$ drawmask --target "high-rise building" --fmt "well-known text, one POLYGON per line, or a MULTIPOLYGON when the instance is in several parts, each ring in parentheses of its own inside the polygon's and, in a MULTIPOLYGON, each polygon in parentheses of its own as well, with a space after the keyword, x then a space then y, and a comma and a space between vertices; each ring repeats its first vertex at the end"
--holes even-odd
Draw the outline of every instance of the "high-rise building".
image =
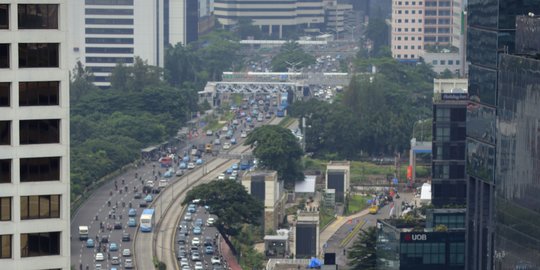
POLYGON ((252 20, 253 25, 259 26, 263 32, 281 38, 288 31, 295 31, 297 27, 310 28, 320 28, 324 23, 324 5, 323 0, 286 0, 264 1, 238 0, 214 0, 214 13, 220 24, 226 27, 231 27, 237 24, 240 19, 248 19, 252 20))
POLYGON ((70 269, 70 209, 69 148, 69 85, 67 47, 67 0, 36 0, 32 1, 12 0, 0 1, 0 269, 70 269))
POLYGON ((424 5, 423 1, 410 0, 392 0, 391 35, 391 46, 392 56, 399 61, 410 62, 408 61, 416 62, 423 55, 424 45, 424 5))
POLYGON ((504 56, 500 62, 501 55, 515 53, 516 15, 540 14, 540 1, 504 0, 469 0, 467 11, 467 57, 470 62, 469 71, 469 91, 470 101, 467 114, 467 172, 468 176, 467 195, 467 269, 473 270, 496 269, 537 269, 540 265, 530 268, 519 267, 521 259, 525 263, 534 260, 524 248, 533 245, 539 246, 537 231, 530 231, 531 226, 522 226, 522 223, 533 222, 538 216, 539 203, 529 194, 536 190, 538 177, 537 166, 524 164, 517 165, 517 162, 535 162, 536 154, 531 154, 530 149, 534 149, 537 131, 530 125, 520 126, 534 119, 538 121, 538 115, 528 115, 530 104, 537 101, 530 96, 522 96, 535 87, 534 72, 535 61, 529 59, 504 56), (527 152, 523 149, 523 145, 530 147, 527 152), (511 264, 511 268, 505 267, 504 262, 511 264), (521 242, 518 246, 513 240, 521 242), (524 80, 513 80, 519 77, 524 80))
POLYGON ((435 79, 434 83, 433 118, 432 167, 432 204, 437 208, 460 205, 463 209, 466 199, 465 155, 466 129, 466 110, 468 97, 467 92, 467 79, 435 79))
MULTIPOLYGON (((110 75, 116 64, 120 63, 128 65, 134 63, 134 58, 139 57, 150 65, 163 67, 165 50, 168 45, 174 45, 178 43, 187 44, 198 39, 199 29, 199 0, 71 0, 69 5, 70 59, 69 64, 73 67, 79 61, 93 73, 95 85, 102 87, 110 87, 110 75)), ((206 19, 206 30, 212 25, 206 19)))

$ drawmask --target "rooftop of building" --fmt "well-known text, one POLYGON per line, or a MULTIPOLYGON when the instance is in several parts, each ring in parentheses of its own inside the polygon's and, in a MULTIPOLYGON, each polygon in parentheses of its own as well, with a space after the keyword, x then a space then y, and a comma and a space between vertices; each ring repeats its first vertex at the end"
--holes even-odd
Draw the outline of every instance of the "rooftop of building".
POLYGON ((245 174, 247 176, 272 176, 277 175, 277 171, 271 170, 257 170, 255 171, 251 171, 245 174))

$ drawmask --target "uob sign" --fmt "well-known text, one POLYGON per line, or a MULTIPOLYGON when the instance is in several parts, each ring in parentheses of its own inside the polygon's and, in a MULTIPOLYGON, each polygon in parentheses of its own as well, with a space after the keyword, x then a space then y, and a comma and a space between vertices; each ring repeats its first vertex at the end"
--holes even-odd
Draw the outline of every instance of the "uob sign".
POLYGON ((405 240, 406 241, 426 241, 427 239, 427 234, 407 234, 404 236, 405 240))

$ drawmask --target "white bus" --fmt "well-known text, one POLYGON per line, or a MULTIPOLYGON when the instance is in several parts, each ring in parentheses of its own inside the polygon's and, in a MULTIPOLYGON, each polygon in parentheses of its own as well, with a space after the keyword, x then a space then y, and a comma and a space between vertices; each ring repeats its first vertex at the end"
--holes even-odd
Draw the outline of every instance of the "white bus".
POLYGON ((151 232, 154 224, 154 209, 144 209, 142 213, 140 219, 140 231, 143 232, 151 232))

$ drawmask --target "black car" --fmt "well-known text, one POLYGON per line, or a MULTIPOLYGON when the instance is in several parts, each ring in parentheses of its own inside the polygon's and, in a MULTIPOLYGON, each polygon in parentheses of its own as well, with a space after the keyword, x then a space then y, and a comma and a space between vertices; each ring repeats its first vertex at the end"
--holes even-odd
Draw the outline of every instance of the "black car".
POLYGON ((143 200, 144 201, 140 201, 139 206, 141 208, 145 208, 149 205, 148 204, 147 202, 143 200))
POLYGON ((109 239, 107 235, 103 235, 102 237, 101 235, 101 243, 108 243, 109 241, 109 239))
POLYGON ((116 230, 120 230, 122 229, 122 225, 121 222, 115 222, 114 225, 114 229, 116 230))
POLYGON ((178 250, 177 253, 177 259, 179 260, 183 258, 186 258, 187 256, 187 254, 185 250, 178 250))
POLYGON ((138 199, 142 198, 142 194, 140 193, 135 193, 134 195, 134 199, 138 199))
POLYGON ((123 233, 122 236, 122 242, 128 242, 132 239, 130 239, 130 234, 128 233, 123 233))
POLYGON ((181 234, 177 236, 177 242, 180 244, 185 244, 187 240, 187 239, 186 235, 182 234, 181 234))

